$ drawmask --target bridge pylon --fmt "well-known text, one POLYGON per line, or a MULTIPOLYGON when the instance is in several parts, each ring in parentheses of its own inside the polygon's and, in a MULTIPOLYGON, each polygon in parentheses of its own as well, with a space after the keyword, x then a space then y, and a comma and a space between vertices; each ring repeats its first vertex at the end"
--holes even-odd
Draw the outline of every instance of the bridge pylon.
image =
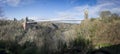
POLYGON ((84 12, 84 18, 85 20, 88 19, 88 9, 85 9, 84 12))

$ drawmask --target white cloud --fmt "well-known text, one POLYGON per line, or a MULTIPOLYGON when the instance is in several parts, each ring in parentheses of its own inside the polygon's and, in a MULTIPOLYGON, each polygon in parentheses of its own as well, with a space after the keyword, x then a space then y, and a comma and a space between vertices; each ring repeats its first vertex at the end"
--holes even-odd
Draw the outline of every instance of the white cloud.
POLYGON ((100 4, 109 3, 113 3, 117 5, 120 5, 120 0, 97 0, 97 3, 100 4))
POLYGON ((118 4, 119 4, 117 0, 98 0, 97 4, 93 6, 87 5, 80 6, 74 7, 65 11, 59 11, 58 14, 58 18, 67 19, 72 19, 70 18, 75 19, 84 19, 84 10, 87 9, 88 9, 89 13, 89 18, 94 17, 99 17, 99 13, 102 11, 107 10, 111 11, 113 13, 118 13, 120 16, 120 9, 119 11, 120 8, 118 4))
POLYGON ((7 3, 12 6, 16 6, 20 4, 21 0, 6 0, 6 4, 7 3))
POLYGON ((8 6, 12 6, 15 7, 23 4, 27 4, 33 2, 33 0, 0 0, 0 3, 10 5, 8 6))
POLYGON ((0 0, 0 3, 5 4, 12 6, 16 6, 20 4, 21 0, 0 0))
POLYGON ((75 3, 77 0, 68 0, 70 3, 71 4, 75 3))
POLYGON ((107 6, 103 6, 105 7, 101 10, 108 10, 114 13, 116 13, 120 15, 120 9, 119 11, 120 7, 119 4, 120 6, 120 0, 97 0, 97 3, 100 5, 104 4, 109 3, 107 6))

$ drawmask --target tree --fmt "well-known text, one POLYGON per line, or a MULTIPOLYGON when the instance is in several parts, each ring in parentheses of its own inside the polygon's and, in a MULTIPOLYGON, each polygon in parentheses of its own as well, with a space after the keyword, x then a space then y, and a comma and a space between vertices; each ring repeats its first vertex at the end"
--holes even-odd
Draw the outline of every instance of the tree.
POLYGON ((100 13, 100 17, 103 19, 109 19, 107 18, 111 17, 111 12, 109 11, 103 11, 100 13))
POLYGON ((114 13, 112 14, 111 15, 111 19, 118 20, 119 19, 119 15, 115 13, 114 13))
POLYGON ((114 22, 112 21, 120 19, 120 16, 116 13, 112 13, 109 11, 102 11, 100 14, 100 16, 104 22, 114 22))

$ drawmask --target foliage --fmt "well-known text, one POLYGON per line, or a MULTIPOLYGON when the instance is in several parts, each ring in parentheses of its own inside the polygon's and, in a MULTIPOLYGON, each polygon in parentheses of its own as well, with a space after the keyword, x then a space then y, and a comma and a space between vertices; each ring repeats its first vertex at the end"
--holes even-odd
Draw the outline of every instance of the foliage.
POLYGON ((95 48, 96 46, 96 48, 100 48, 112 46, 112 44, 108 43, 102 43, 100 44, 96 44, 95 48))
MULTIPOLYGON (((21 21, 4 20, 0 20, 0 52, 3 51, 4 51, 9 54, 43 54, 62 54, 66 53, 71 54, 85 54, 89 51, 92 51, 96 46, 99 47, 99 46, 103 47, 107 47, 111 45, 113 45, 120 44, 120 25, 120 17, 116 14, 111 13, 109 17, 106 19, 101 19, 97 18, 87 19, 81 22, 81 24, 69 24, 61 23, 43 22, 36 24, 38 25, 33 26, 27 30, 25 30, 22 28, 22 24, 21 21)), ((107 15, 102 14, 106 17, 105 18, 109 15, 108 12, 107 15)))
POLYGON ((102 11, 100 14, 100 16, 102 20, 102 21, 107 22, 113 22, 115 20, 119 20, 120 19, 119 15, 115 13, 111 13, 110 11, 102 11))

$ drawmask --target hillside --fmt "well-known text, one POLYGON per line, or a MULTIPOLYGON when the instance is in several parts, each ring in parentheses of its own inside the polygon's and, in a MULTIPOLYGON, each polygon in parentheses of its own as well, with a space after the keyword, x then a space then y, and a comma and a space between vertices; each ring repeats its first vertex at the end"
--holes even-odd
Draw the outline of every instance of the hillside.
MULTIPOLYGON (((103 20, 96 18, 98 19, 91 19, 85 20, 79 24, 60 23, 46 22, 39 22, 35 25, 32 26, 26 30, 23 29, 21 21, 4 20, 0 20, 0 51, 1 53, 12 54, 46 54, 81 54, 85 54, 89 51, 91 50, 91 51, 96 49, 100 49, 106 47, 115 45, 119 45, 120 43, 120 20, 117 20, 115 19, 112 21, 107 22, 103 20)), ((115 51, 119 54, 120 52, 116 51, 118 49, 120 49, 120 48, 114 48, 115 51)), ((106 50, 112 53, 114 53, 115 52, 108 49, 106 50)))
MULTIPOLYGON (((74 33, 76 32, 71 28, 75 25, 73 24, 57 23, 46 22, 40 23, 39 23, 36 25, 34 25, 38 27, 36 29, 34 26, 28 29, 29 30, 24 30, 22 26, 22 23, 17 21, 5 20, 1 20, 0 23, 1 23, 0 26, 1 24, 0 29, 0 40, 3 41, 7 42, 11 42, 15 44, 17 44, 21 46, 23 46, 27 43, 31 43, 32 45, 36 45, 32 47, 36 47, 35 46, 40 48, 43 47, 43 48, 46 47, 49 49, 44 49, 42 50, 48 51, 53 50, 57 50, 57 51, 61 50, 62 45, 69 42, 69 40, 71 40, 75 38, 74 33)), ((29 47, 30 46, 28 46, 27 50, 28 48, 30 51, 29 47)), ((15 54, 17 53, 18 54, 18 52, 15 52, 15 54)))

